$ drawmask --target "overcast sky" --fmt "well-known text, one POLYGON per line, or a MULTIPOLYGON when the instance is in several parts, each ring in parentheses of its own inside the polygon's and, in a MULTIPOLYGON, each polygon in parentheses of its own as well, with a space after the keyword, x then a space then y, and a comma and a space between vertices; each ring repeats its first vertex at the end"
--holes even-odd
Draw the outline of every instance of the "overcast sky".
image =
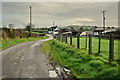
POLYGON ((16 28, 17 27, 23 27, 27 24, 29 23, 29 7, 31 4, 32 8, 32 22, 35 26, 36 27, 48 27, 52 26, 52 22, 55 21, 58 26, 76 25, 91 25, 102 26, 102 10, 107 10, 106 13, 106 26, 118 26, 118 3, 116 2, 3 2, 2 5, 2 25, 14 24, 16 28))

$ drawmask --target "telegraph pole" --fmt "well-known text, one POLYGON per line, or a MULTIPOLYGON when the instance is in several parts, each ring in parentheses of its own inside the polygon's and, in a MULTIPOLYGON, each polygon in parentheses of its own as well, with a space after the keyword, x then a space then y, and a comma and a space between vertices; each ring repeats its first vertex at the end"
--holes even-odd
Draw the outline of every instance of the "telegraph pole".
POLYGON ((103 28, 105 31, 105 18, 106 20, 105 15, 106 10, 101 11, 103 12, 103 28))
POLYGON ((31 33, 32 23, 31 12, 31 5, 30 8, 30 20, 29 31, 29 37, 31 37, 31 33))
POLYGON ((53 28, 55 25, 55 21, 53 21, 53 28))
POLYGON ((30 27, 32 25, 32 21, 31 12, 31 5, 30 7, 30 27))

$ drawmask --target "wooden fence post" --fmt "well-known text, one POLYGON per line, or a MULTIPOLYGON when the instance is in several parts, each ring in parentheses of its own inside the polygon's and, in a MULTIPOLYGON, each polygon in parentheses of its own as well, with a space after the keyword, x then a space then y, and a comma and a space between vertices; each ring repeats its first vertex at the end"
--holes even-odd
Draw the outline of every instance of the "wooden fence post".
POLYGON ((60 42, 60 34, 58 34, 58 39, 60 42))
POLYGON ((72 32, 70 35, 70 45, 72 45, 72 32))
POLYGON ((85 49, 87 49, 87 34, 86 36, 86 40, 85 45, 85 49))
POLYGON ((58 35, 58 42, 59 40, 59 33, 58 35))
POLYGON ((65 38, 66 38, 65 34, 63 34, 63 42, 65 42, 65 38))
POLYGON ((60 35, 60 38, 59 38, 61 42, 61 33, 60 35))
POLYGON ((101 34, 99 34, 99 38, 98 47, 98 52, 100 55, 100 49, 101 51, 100 47, 101 49, 101 34))
POLYGON ((65 43, 67 43, 68 42, 67 37, 67 33, 65 37, 66 38, 65 43))
POLYGON ((58 35, 58 39, 56 40, 59 40, 59 33, 58 35))
POLYGON ((62 43, 63 41, 64 35, 62 33, 62 43))
POLYGON ((80 46, 80 38, 78 37, 80 37, 78 33, 77 38, 77 47, 79 50, 80 46))
POLYGON ((61 39, 62 37, 61 33, 62 35, 61 31, 61 27, 60 29, 59 34, 60 35, 59 40, 62 41, 61 39))
POLYGON ((89 55, 93 54, 92 53, 92 36, 93 35, 89 34, 89 55))
POLYGON ((65 36, 63 33, 63 43, 65 40, 65 38, 64 40, 65 36))
POLYGON ((114 59, 114 38, 113 33, 110 37, 109 44, 109 62, 113 61, 114 59))
POLYGON ((58 35, 56 35, 56 39, 58 40, 58 35))

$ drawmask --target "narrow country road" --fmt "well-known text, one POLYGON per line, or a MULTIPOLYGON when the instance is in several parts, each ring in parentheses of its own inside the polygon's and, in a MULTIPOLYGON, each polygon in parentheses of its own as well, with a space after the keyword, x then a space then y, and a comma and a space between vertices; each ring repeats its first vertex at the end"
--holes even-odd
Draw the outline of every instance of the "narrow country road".
POLYGON ((49 71, 51 68, 48 62, 48 60, 46 56, 41 52, 40 48, 42 43, 48 40, 51 40, 52 38, 52 36, 48 36, 50 37, 47 39, 37 41, 33 41, 24 43, 18 44, 3 51, 2 52, 2 77, 5 78, 49 78, 49 71))

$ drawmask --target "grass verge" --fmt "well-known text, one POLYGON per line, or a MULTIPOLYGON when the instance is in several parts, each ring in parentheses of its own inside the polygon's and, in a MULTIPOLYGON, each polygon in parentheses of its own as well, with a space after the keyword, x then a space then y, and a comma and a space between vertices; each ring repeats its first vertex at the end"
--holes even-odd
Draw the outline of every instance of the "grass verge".
POLYGON ((100 55, 88 55, 87 51, 83 49, 81 50, 78 49, 70 46, 61 42, 60 42, 56 40, 53 40, 45 42, 42 46, 42 50, 50 55, 50 56, 55 63, 59 63, 62 66, 70 70, 71 72, 71 76, 78 79, 81 78, 120 78, 120 74, 118 72, 118 66, 117 62, 114 61, 114 62, 109 63, 104 56, 100 55))
POLYGON ((4 40, 3 38, 2 43, 2 45, 1 43, 0 49, 5 49, 14 45, 20 43, 31 41, 34 41, 48 38, 48 36, 42 36, 39 38, 32 38, 34 37, 28 38, 21 38, 9 39, 4 40))

